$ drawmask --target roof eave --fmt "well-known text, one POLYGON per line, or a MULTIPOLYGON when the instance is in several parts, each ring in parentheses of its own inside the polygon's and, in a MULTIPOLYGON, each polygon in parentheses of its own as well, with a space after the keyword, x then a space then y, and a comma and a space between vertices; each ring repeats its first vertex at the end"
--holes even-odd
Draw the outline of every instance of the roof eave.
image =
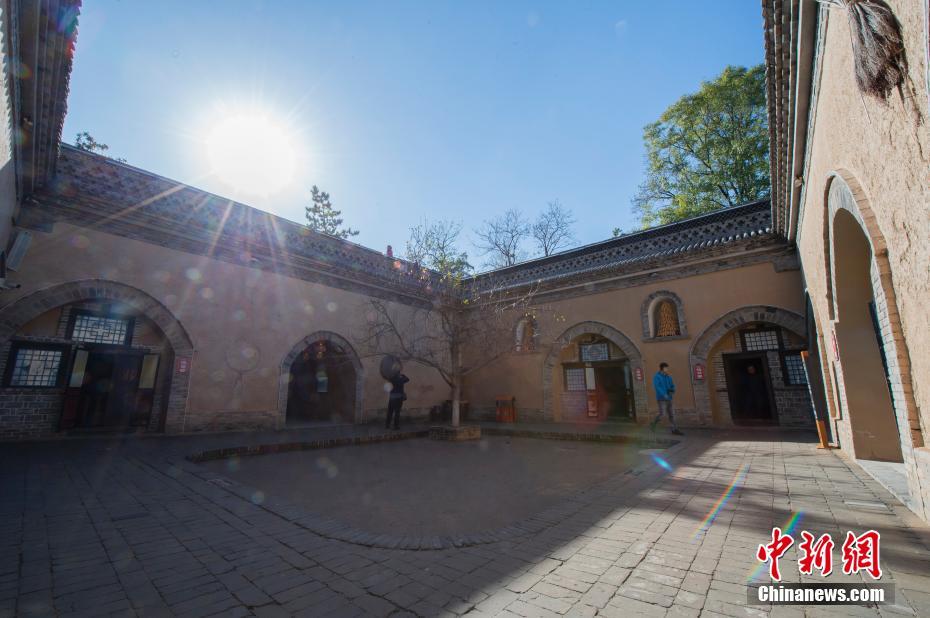
POLYGON ((15 155, 18 197, 20 201, 45 185, 54 173, 65 115, 79 11, 82 0, 48 0, 41 2, 26 0, 5 0, 4 9, 7 14, 7 51, 11 65, 8 70, 8 89, 11 103, 13 151, 15 155))
POLYGON ((816 0, 763 0, 763 10, 770 144, 770 169, 772 188, 773 226, 791 242, 796 239, 801 192, 804 182, 804 172, 810 116, 810 105, 819 7, 816 0))

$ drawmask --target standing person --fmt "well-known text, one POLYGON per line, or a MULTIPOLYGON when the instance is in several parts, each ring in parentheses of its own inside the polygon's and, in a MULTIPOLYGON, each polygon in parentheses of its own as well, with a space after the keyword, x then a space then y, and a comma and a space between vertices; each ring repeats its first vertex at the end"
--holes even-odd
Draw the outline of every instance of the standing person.
POLYGON ((389 399, 386 423, 386 429, 392 428, 392 416, 393 418, 393 429, 399 430, 399 422, 401 409, 406 396, 404 389, 404 385, 410 380, 407 376, 399 372, 395 377, 391 379, 392 388, 389 395, 389 399))
POLYGON ((650 425, 650 429, 654 432, 664 412, 665 413, 671 427, 671 433, 677 435, 684 435, 678 428, 674 418, 672 401, 675 390, 675 386, 672 378, 668 371, 669 363, 662 362, 659 366, 659 371, 654 375, 653 384, 656 394, 658 405, 658 414, 650 425))

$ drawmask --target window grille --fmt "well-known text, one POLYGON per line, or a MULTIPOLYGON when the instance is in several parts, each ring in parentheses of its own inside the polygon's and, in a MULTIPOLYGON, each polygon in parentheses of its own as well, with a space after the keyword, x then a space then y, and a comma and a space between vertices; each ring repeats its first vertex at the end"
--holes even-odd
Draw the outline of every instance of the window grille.
POLYGON ((127 335, 129 331, 129 319, 104 317, 82 314, 76 314, 71 339, 91 343, 98 343, 122 345, 127 344, 127 335))
POLYGON ((580 360, 583 362, 596 362, 609 360, 609 344, 605 342, 600 343, 586 344, 580 345, 580 360))
POLYGON ((535 321, 530 318, 524 318, 519 321, 516 328, 515 337, 515 352, 531 352, 535 350, 536 330, 536 326, 535 321))
POLYGON ((45 387, 53 387, 57 385, 61 367, 62 355, 62 349, 48 349, 21 347, 16 350, 10 380, 10 386, 45 387))
POLYGON ((742 334, 744 351, 754 351, 777 350, 780 348, 780 342, 777 330, 768 329, 763 330, 744 331, 742 334))
POLYGON ((661 301, 658 305, 655 312, 655 336, 660 337, 679 336, 681 333, 676 305, 669 301, 661 301))
POLYGON ((807 377, 802 357, 799 353, 784 354, 785 374, 785 380, 787 385, 807 385, 807 377))
POLYGON ((586 391, 585 369, 583 368, 565 368, 565 382, 567 391, 586 391))

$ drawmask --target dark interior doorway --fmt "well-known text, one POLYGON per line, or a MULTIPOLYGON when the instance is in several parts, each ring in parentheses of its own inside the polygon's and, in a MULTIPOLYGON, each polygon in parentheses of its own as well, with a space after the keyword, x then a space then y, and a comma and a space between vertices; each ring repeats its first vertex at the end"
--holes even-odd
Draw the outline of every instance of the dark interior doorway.
POLYGON ((635 411, 632 387, 632 381, 628 362, 612 363, 605 366, 595 366, 595 379, 600 416, 609 420, 628 421, 635 421, 635 411))
POLYGON ((723 355, 732 421, 738 425, 770 425, 777 424, 772 386, 766 356, 759 353, 749 353, 745 354, 727 354, 723 355))
POLYGON ((138 390, 143 354, 135 354, 97 352, 90 352, 87 356, 82 385, 80 387, 77 420, 77 427, 89 429, 113 429, 128 428, 146 423, 151 404, 150 400, 144 414, 139 414, 139 395, 138 390))
POLYGON ((288 424, 316 422, 355 423, 356 387, 357 375, 351 358, 342 348, 331 342, 322 340, 313 343, 295 358, 291 366, 286 419, 288 424))

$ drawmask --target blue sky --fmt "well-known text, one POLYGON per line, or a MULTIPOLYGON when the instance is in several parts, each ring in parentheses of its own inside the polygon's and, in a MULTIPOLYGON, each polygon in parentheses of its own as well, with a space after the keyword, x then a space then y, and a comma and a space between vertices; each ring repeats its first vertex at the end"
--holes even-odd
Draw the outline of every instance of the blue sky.
POLYGON ((169 1, 92 0, 82 10, 64 137, 70 143, 78 131, 87 131, 133 165, 224 195, 301 222, 312 183, 328 191, 350 226, 362 230, 356 241, 374 248, 403 247, 410 226, 425 218, 449 218, 464 224, 463 248, 468 249, 470 230, 510 207, 534 216, 555 198, 574 211, 578 244, 606 239, 615 225, 629 230, 636 225, 629 203, 644 174, 642 128, 680 96, 718 74, 727 64, 751 65, 762 61, 761 10, 757 0, 565 2, 401 2, 169 1), (213 174, 205 153, 205 137, 221 115, 240 108, 261 109, 290 133, 297 163, 292 181, 272 195, 245 194, 213 174))

